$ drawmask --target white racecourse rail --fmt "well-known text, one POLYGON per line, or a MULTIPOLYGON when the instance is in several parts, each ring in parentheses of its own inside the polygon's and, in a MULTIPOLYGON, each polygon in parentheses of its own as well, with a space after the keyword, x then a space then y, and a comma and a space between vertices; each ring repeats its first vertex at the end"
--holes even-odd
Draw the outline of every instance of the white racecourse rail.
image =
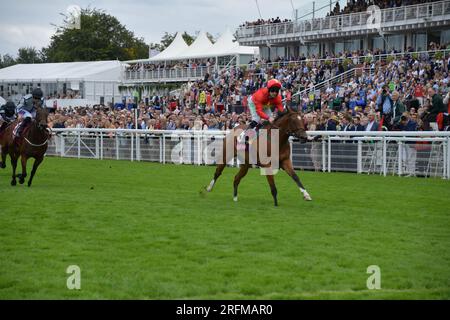
MULTIPOLYGON (((308 131, 308 142, 304 143, 291 138, 291 158, 296 169, 312 170, 325 172, 340 171, 371 174, 437 177, 450 179, 450 132, 352 132, 330 131, 308 131)), ((54 137, 50 140, 47 155, 77 158, 110 159, 167 163, 202 165, 214 164, 214 158, 211 154, 211 144, 225 137, 227 131, 138 130, 110 129, 68 128, 66 129, 53 129, 54 137)), ((229 165, 237 166, 239 161, 231 161, 229 165)))

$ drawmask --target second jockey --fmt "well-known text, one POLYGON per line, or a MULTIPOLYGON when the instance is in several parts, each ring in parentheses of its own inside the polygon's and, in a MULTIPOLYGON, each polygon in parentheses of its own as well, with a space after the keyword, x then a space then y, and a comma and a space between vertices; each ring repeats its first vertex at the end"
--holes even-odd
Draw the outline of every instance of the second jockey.
POLYGON ((24 128, 35 118, 36 114, 36 109, 44 105, 43 96, 43 91, 39 88, 37 88, 32 91, 32 94, 25 95, 21 100, 17 108, 17 112, 20 122, 15 132, 15 137, 18 138, 22 135, 24 128))
POLYGON ((249 125, 247 129, 240 134, 239 140, 242 142, 245 137, 246 131, 250 129, 256 129, 257 132, 262 126, 264 121, 269 121, 271 124, 274 120, 272 115, 274 110, 271 108, 275 107, 279 112, 283 112, 284 110, 280 93, 281 87, 281 82, 276 79, 272 79, 268 81, 267 86, 258 90, 249 98, 248 103, 251 115, 252 120, 249 125))
POLYGON ((8 101, 6 104, 1 107, 0 108, 0 119, 2 122, 2 124, 0 128, 0 132, 16 119, 15 114, 16 105, 11 101, 8 101))

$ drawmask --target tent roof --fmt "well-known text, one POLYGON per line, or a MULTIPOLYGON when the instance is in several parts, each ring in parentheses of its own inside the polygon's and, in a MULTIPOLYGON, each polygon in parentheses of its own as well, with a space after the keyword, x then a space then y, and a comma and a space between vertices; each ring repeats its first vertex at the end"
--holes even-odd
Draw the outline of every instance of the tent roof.
POLYGON ((148 59, 147 61, 163 61, 167 60, 176 59, 181 53, 185 51, 189 48, 182 36, 182 32, 178 32, 175 38, 167 48, 157 55, 148 59))
POLYGON ((235 53, 237 47, 239 47, 239 43, 237 42, 233 42, 234 38, 230 30, 226 28, 226 30, 217 40, 213 47, 212 54, 221 54, 228 53, 232 52, 235 53))
POLYGON ((257 54, 259 47, 240 46, 238 42, 234 42, 234 36, 228 27, 227 29, 219 38, 214 45, 208 38, 206 32, 202 31, 190 46, 187 45, 182 37, 182 33, 178 32, 175 38, 169 46, 161 53, 149 59, 145 59, 126 61, 129 63, 134 63, 179 60, 201 58, 207 58, 240 54, 251 55, 257 54))
MULTIPOLYGON (((80 62, 58 63, 28 64, 19 64, 6 68, 0 69, 0 81, 17 80, 30 81, 34 79, 45 80, 53 80, 60 79, 77 80, 93 78, 98 78, 99 74, 110 71, 115 69, 120 70, 121 62, 117 61, 95 61, 93 62, 80 62)), ((108 81, 112 79, 104 79, 108 81)))
POLYGON ((206 54, 207 54, 211 51, 213 46, 211 42, 208 38, 206 34, 206 32, 202 31, 191 45, 183 52, 177 57, 178 59, 195 58, 202 57, 206 54))
POLYGON ((230 30, 227 28, 223 34, 219 38, 213 46, 212 50, 207 53, 207 56, 221 56, 239 54, 251 54, 251 55, 255 54, 255 50, 257 47, 240 46, 238 42, 234 42, 234 37, 230 30))

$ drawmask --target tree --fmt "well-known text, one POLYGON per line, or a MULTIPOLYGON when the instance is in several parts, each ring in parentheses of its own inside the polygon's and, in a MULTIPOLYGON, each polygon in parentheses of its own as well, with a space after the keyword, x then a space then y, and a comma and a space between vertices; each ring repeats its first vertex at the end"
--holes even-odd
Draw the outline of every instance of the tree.
POLYGON ((2 57, 0 54, 0 68, 5 68, 16 64, 17 63, 13 57, 11 55, 7 54, 2 57))
POLYGON ((215 37, 208 32, 206 34, 209 40, 214 44, 216 40, 215 41, 215 37))
POLYGON ((172 42, 175 39, 176 33, 172 34, 170 34, 167 32, 165 32, 165 33, 161 40, 160 45, 160 51, 162 51, 166 49, 172 42))
POLYGON ((82 9, 80 18, 81 24, 79 29, 62 26, 57 27, 56 33, 52 36, 50 45, 42 50, 43 54, 48 62, 94 61, 105 60, 120 60, 124 61, 128 60, 148 58, 149 47, 142 38, 138 38, 114 17, 101 10, 87 8, 89 9, 82 9))
POLYGON ((182 36, 185 41, 188 44, 186 45, 190 45, 194 42, 195 38, 191 35, 190 35, 186 32, 184 32, 182 36))
POLYGON ((20 48, 18 51, 18 55, 16 61, 19 64, 38 63, 42 63, 43 61, 40 52, 33 47, 26 47, 24 48, 20 48))

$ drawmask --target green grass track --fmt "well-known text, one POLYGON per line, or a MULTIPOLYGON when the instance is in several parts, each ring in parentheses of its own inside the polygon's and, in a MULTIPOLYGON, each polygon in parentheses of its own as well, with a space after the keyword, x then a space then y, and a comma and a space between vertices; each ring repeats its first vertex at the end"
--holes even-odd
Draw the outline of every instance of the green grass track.
POLYGON ((137 162, 66 159, 47 157, 39 169, 30 189, 26 185, 10 186, 11 165, 0 172, 0 299, 450 299, 450 181, 438 179, 389 177, 340 173, 297 172, 314 200, 305 203, 293 181, 282 171, 276 177, 280 207, 274 207, 268 184, 257 169, 252 169, 240 185, 239 202, 232 202, 232 181, 237 168, 227 168, 212 193, 204 194, 199 191, 212 179, 214 168, 137 162), (66 285, 67 278, 66 269, 70 264, 81 267, 81 290, 69 290, 66 285), (369 265, 378 265, 381 271, 381 290, 368 290, 366 284, 369 265))

